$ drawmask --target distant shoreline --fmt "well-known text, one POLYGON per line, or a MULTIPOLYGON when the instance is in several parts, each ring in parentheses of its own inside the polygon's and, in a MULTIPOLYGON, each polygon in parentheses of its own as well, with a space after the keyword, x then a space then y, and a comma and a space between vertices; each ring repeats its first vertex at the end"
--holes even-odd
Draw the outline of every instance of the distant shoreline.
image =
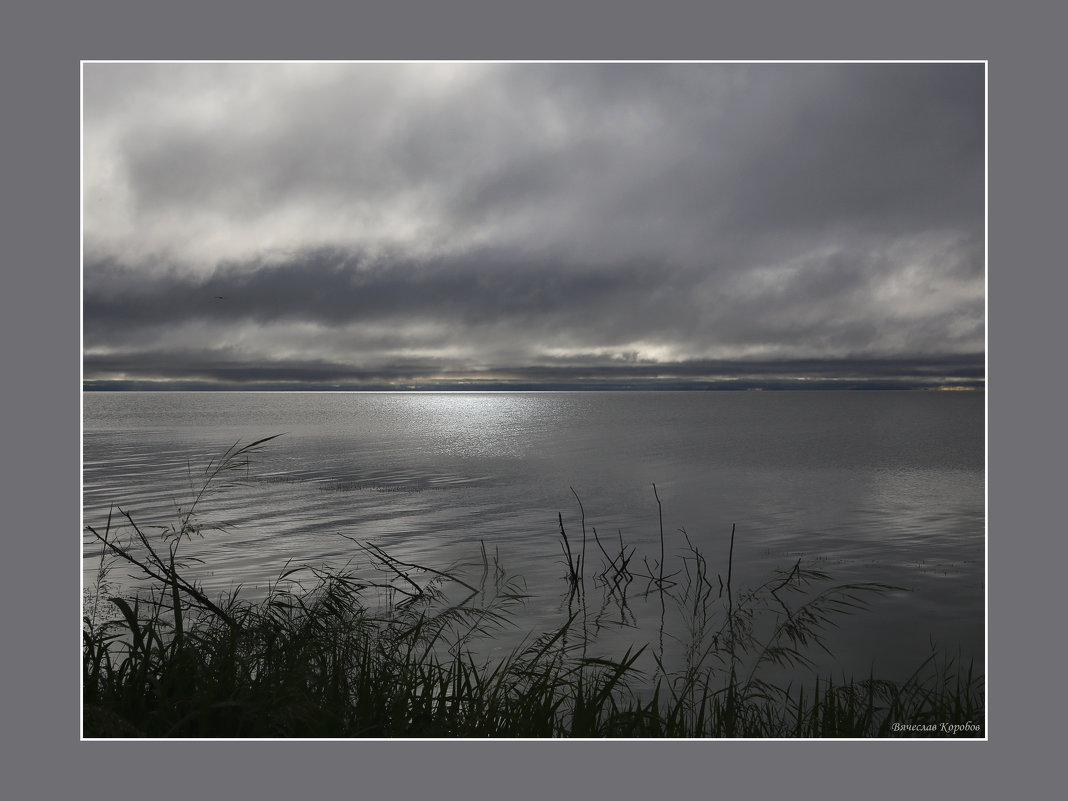
POLYGON ((300 386, 272 384, 252 385, 225 385, 198 383, 138 381, 85 381, 82 386, 83 392, 310 392, 424 393, 501 392, 716 392, 761 391, 777 392, 848 391, 952 391, 985 392, 985 381, 969 381, 935 384, 850 381, 804 381, 758 384, 735 382, 693 385, 671 384, 655 385, 536 385, 532 384, 512 385, 496 383, 476 384, 409 385, 399 386, 383 385, 347 386, 312 384, 300 386))

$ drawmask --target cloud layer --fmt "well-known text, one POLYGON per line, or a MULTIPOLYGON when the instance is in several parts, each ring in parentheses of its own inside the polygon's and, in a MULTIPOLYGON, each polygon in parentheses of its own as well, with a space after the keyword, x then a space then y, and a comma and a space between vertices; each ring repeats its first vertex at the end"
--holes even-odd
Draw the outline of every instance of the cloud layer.
POLYGON ((496 385, 629 385, 815 380, 909 384, 981 380, 984 340, 984 71, 976 64, 87 64, 83 70, 84 378, 91 387, 168 381, 207 386, 431 386, 478 380, 496 385))

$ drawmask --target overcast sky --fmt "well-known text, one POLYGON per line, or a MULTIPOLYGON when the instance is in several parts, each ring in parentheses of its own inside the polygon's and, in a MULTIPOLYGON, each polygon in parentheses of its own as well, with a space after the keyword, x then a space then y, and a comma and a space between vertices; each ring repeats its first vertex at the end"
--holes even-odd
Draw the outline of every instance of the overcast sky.
POLYGON ((87 387, 329 388, 433 386, 684 386, 896 386, 981 382, 984 372, 984 66, 977 64, 85 64, 83 67, 83 299, 84 377, 87 387))

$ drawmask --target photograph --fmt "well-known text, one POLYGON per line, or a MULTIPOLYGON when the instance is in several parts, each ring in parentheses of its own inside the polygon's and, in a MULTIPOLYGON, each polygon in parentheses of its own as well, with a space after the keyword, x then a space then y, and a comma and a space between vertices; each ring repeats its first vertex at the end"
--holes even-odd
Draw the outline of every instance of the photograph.
POLYGON ((80 61, 81 453, 80 731, 81 740, 769 740, 988 739, 987 334, 987 62, 981 61, 80 61))

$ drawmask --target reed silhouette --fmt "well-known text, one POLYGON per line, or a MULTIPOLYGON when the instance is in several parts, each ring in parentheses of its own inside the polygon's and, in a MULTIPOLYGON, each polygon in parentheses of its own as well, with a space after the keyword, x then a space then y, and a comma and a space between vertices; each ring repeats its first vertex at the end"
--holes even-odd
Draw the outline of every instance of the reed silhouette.
POLYGON ((259 600, 241 598, 241 587, 212 599, 192 575, 193 543, 212 529, 200 509, 216 488, 247 478, 251 460, 274 436, 235 447, 209 462, 187 505, 176 509, 175 523, 151 538, 127 511, 110 515, 103 528, 86 527, 101 549, 98 569, 83 606, 83 737, 220 737, 593 738, 982 736, 984 680, 935 652, 904 682, 812 676, 812 650, 826 649, 825 635, 839 617, 863 611, 891 586, 875 583, 834 584, 828 575, 797 562, 735 596, 732 583, 735 528, 726 555, 726 583, 687 534, 670 572, 661 511, 659 557, 633 568, 637 549, 619 537, 611 552, 593 527, 592 539, 603 560, 598 570, 588 568, 586 515, 577 491, 582 531, 581 547, 573 551, 560 513, 558 517, 565 572, 560 621, 548 630, 530 632, 502 657, 492 647, 528 597, 521 577, 511 575, 484 544, 470 563, 433 567, 399 559, 380 546, 343 533, 352 546, 352 557, 342 566, 285 565, 259 600), (659 627, 643 643, 634 610, 634 604, 658 603, 659 627), (631 630, 636 642, 612 657, 598 647, 604 630, 631 630), (134 568, 143 583, 123 595, 109 577, 119 564, 134 568), (798 678, 784 685, 768 677, 785 671, 798 678), (668 659, 666 643, 682 655, 668 659))

